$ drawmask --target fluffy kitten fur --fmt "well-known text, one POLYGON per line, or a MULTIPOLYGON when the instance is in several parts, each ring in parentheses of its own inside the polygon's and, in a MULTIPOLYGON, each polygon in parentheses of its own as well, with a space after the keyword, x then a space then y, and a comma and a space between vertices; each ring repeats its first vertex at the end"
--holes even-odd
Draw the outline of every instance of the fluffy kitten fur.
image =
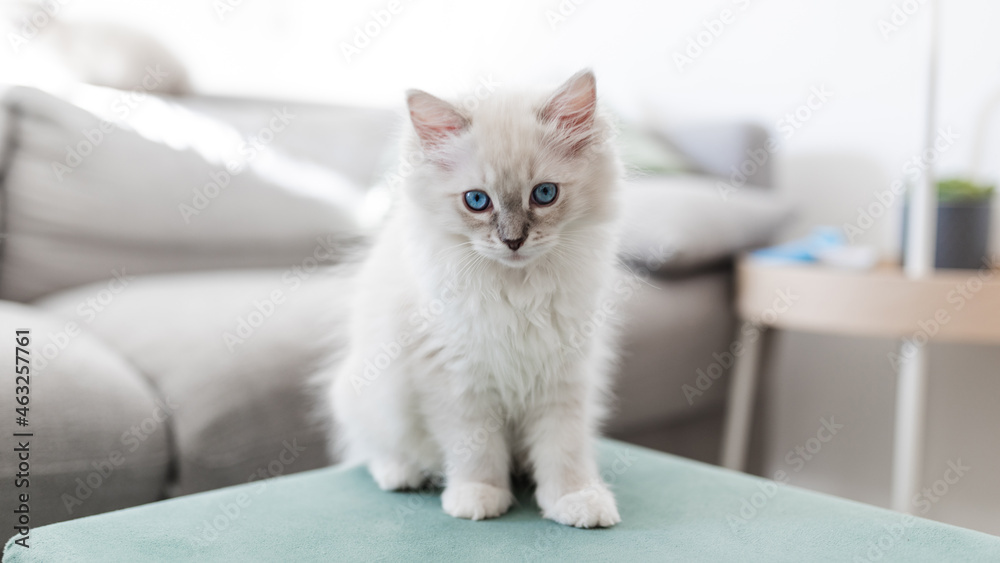
POLYGON ((553 94, 497 93, 467 111, 420 91, 407 92, 413 130, 405 150, 425 156, 407 180, 402 197, 356 277, 348 352, 337 368, 329 398, 339 431, 338 444, 346 461, 366 464, 378 485, 385 490, 417 488, 436 475, 444 475, 443 509, 452 516, 477 520, 499 516, 511 507, 511 471, 529 470, 537 485, 536 498, 545 518, 580 527, 612 526, 620 521, 615 499, 600 478, 593 448, 614 355, 606 311, 615 274, 617 194, 623 169, 609 144, 611 124, 596 108, 595 79, 589 70, 573 77, 553 94), (544 182, 556 183, 559 195, 551 205, 539 205, 530 197, 534 186, 544 182), (489 209, 477 213, 466 206, 464 193, 476 188, 491 198, 489 209), (503 241, 525 236, 523 245, 515 251, 503 241))

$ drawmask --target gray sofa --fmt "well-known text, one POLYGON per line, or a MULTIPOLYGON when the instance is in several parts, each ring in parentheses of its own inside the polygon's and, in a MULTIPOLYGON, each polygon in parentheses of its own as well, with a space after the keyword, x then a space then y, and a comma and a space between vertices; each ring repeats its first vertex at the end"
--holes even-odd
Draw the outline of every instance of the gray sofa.
MULTIPOLYGON (((83 86, 58 96, 27 88, 7 88, 0 117, 0 178, 3 237, 0 264, 0 366, 14 365, 14 330, 31 328, 33 363, 29 410, 31 522, 33 526, 326 465, 326 422, 318 413, 311 376, 326 354, 322 336, 339 317, 325 306, 338 281, 334 265, 356 246, 371 198, 366 188, 386 180, 395 168, 390 146, 400 122, 396 113, 383 110, 212 98, 130 98, 120 92, 83 86)), ((724 203, 714 191, 710 174, 725 177, 768 139, 759 128, 741 125, 707 125, 657 131, 689 163, 685 175, 639 178, 636 189, 661 190, 666 197, 647 237, 666 237, 654 252, 640 235, 623 258, 636 268, 637 290, 623 301, 624 355, 617 381, 617 405, 606 431, 615 437, 714 462, 726 383, 721 379, 692 401, 682 391, 728 347, 734 333, 728 260, 735 252, 767 241, 787 216, 787 205, 751 188, 724 203)), ((11 380, 0 393, 0 449, 13 451, 14 397, 11 380)), ((748 183, 767 185, 770 172, 765 162, 748 183)), ((8 477, 0 480, 0 498, 11 499, 16 491, 8 477)), ((0 457, 0 474, 15 474, 15 459, 0 457)), ((4 511, 0 528, 11 531, 12 513, 4 511)))

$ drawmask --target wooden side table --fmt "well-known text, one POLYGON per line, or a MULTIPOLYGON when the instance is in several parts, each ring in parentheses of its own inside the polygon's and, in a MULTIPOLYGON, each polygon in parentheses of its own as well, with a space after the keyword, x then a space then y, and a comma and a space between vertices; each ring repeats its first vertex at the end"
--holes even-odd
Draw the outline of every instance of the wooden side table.
POLYGON ((1000 270, 986 265, 980 270, 939 270, 931 277, 920 279, 907 278, 898 266, 883 266, 863 272, 836 269, 819 265, 774 265, 744 256, 737 263, 737 311, 740 318, 757 326, 759 331, 740 331, 737 360, 734 367, 728 401, 722 460, 724 467, 743 471, 745 466, 760 357, 768 329, 785 329, 830 334, 897 338, 903 341, 898 357, 915 355, 918 360, 905 361, 898 375, 893 473, 893 508, 903 512, 913 512, 909 500, 918 492, 924 436, 924 418, 926 387, 926 365, 911 343, 922 347, 928 341, 956 341, 1000 344, 1000 270))

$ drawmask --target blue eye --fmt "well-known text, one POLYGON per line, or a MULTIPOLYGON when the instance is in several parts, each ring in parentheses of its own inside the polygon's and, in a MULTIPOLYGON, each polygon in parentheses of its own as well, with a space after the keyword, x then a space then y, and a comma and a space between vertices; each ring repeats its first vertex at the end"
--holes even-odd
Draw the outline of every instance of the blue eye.
POLYGON ((532 198, 535 203, 541 205, 548 205, 555 201, 558 191, 556 184, 547 182, 536 185, 532 193, 532 198))
POLYGON ((485 192, 478 190, 472 190, 465 193, 465 202, 469 209, 475 211, 483 211, 489 207, 490 203, 490 198, 485 192))

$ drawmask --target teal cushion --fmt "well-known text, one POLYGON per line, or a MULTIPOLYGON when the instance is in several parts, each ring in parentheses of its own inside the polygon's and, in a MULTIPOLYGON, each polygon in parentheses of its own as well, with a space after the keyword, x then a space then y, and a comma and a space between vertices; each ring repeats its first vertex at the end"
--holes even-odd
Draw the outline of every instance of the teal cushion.
POLYGON ((52 561, 319 561, 346 560, 473 561, 508 559, 591 561, 1000 561, 1000 538, 815 493, 608 440, 600 446, 604 475, 616 491, 623 522, 612 529, 578 530, 541 519, 530 496, 522 491, 519 504, 500 519, 476 522, 455 519, 442 513, 438 493, 382 493, 364 469, 338 466, 242 485, 38 528, 30 532, 30 550, 7 543, 3 562, 52 561))

